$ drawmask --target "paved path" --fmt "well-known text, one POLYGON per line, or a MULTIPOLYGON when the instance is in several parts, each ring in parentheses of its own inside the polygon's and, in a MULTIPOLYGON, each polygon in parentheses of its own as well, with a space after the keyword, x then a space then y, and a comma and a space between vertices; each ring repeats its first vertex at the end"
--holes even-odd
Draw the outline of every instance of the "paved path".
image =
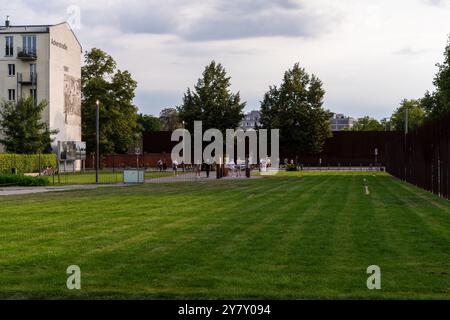
POLYGON ((120 184, 116 184, 82 185, 55 186, 47 187, 14 187, 0 188, 0 196, 24 195, 29 194, 34 194, 50 192, 72 191, 77 190, 92 190, 100 188, 109 187, 113 187, 128 186, 120 182, 120 184))
MULTIPOLYGON (((149 183, 167 183, 190 182, 194 182, 199 181, 203 182, 212 181, 210 182, 217 181, 221 181, 216 179, 216 172, 211 172, 209 178, 206 177, 206 173, 202 172, 200 177, 197 177, 195 173, 188 173, 180 174, 177 176, 169 176, 158 178, 148 179, 144 182, 149 183)), ((222 178, 221 180, 248 180, 247 179, 244 173, 241 177, 230 176, 222 178)), ((249 179, 257 179, 262 178, 261 176, 253 176, 249 179)))
MULTIPOLYGON (((58 186, 40 187, 8 187, 0 188, 0 196, 8 196, 19 195, 34 194, 52 192, 83 190, 92 190, 107 187, 120 187, 131 186, 134 184, 127 184, 119 183, 117 184, 103 184, 95 185, 97 184, 77 185, 58 186)), ((227 181, 232 180, 247 180, 246 176, 238 177, 226 177, 220 180, 216 179, 215 172, 211 172, 210 179, 206 178, 206 175, 203 171, 201 177, 197 178, 195 173, 191 173, 181 174, 177 176, 169 176, 158 178, 149 179, 145 180, 145 183, 150 183, 154 184, 161 183, 169 183, 192 182, 211 182, 225 180, 227 181)), ((262 178, 259 176, 252 176, 251 179, 257 179, 262 178)))

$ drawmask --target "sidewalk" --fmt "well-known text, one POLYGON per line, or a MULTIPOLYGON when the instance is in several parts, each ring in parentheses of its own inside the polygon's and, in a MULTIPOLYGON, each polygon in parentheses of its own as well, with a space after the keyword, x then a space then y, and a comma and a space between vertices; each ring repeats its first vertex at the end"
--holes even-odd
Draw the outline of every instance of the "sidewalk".
POLYGON ((76 185, 60 186, 38 187, 8 187, 0 188, 0 197, 5 196, 22 195, 43 193, 52 192, 68 191, 81 190, 92 190, 104 187, 112 187, 129 186, 122 183, 118 184, 103 184, 95 185, 96 184, 89 185, 76 185))
MULTIPOLYGON (((210 173, 210 178, 206 178, 206 173, 202 172, 200 177, 197 177, 195 173, 183 173, 176 176, 170 176, 158 178, 148 179, 145 180, 146 183, 168 183, 189 182, 196 182, 219 181, 224 180, 228 181, 233 180, 248 180, 244 173, 241 177, 230 176, 224 177, 219 180, 216 178, 216 174, 214 171, 210 173)), ((253 176, 249 179, 257 179, 262 178, 261 176, 253 176)))
MULTIPOLYGON (((58 186, 36 187, 0 187, 0 196, 9 196, 20 195, 35 194, 51 192, 71 191, 80 190, 93 190, 106 187, 120 187, 133 186, 134 184, 117 183, 117 184, 97 184, 76 185, 58 186)), ((196 173, 191 173, 181 174, 177 176, 170 176, 158 178, 146 179, 145 184, 171 183, 190 182, 212 182, 224 180, 226 181, 241 180, 249 180, 244 175, 240 177, 225 177, 219 180, 216 177, 215 172, 211 172, 210 177, 206 179, 206 175, 203 171, 200 177, 196 177, 196 173)), ((262 178, 261 176, 253 176, 249 179, 257 179, 262 178)))

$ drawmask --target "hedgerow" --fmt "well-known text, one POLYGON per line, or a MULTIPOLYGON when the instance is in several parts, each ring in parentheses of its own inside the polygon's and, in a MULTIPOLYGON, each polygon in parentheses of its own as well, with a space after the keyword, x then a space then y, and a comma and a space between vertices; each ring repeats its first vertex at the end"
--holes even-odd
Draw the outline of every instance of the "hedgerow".
POLYGON ((21 175, 10 175, 12 174, 5 175, 1 175, 0 173, 0 186, 45 186, 49 184, 50 182, 48 178, 43 176, 37 177, 33 177, 21 175))
POLYGON ((33 154, 29 155, 17 154, 0 154, 0 174, 10 174, 12 169, 12 168, 16 168, 18 173, 38 173, 40 168, 42 170, 48 166, 55 168, 57 167, 57 158, 55 154, 33 154))

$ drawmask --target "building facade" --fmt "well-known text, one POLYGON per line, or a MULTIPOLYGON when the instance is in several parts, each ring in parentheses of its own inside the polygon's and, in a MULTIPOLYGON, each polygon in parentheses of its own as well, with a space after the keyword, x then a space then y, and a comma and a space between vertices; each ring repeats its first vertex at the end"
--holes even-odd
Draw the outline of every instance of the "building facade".
POLYGON ((241 122, 240 127, 241 129, 246 130, 251 129, 255 129, 255 127, 260 125, 260 119, 261 115, 260 111, 252 111, 249 113, 244 115, 244 116, 241 122))
POLYGON ((330 120, 331 130, 334 131, 342 131, 352 129, 355 124, 356 124, 357 120, 351 117, 347 117, 342 114, 333 114, 333 116, 330 120))
POLYGON ((48 123, 50 129, 59 130, 51 147, 56 150, 58 141, 81 141, 81 59, 82 47, 67 22, 55 25, 23 26, 14 26, 7 20, 4 26, 0 26, 0 100, 14 103, 21 99, 32 98, 35 103, 46 101, 47 106, 42 115, 42 120, 48 123))

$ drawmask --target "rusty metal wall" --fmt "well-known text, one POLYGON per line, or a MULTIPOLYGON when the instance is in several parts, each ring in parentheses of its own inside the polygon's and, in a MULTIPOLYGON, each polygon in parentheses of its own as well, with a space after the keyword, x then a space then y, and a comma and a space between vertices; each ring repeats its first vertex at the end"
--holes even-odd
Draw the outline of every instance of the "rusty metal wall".
POLYGON ((386 145, 386 166, 389 173, 401 179, 442 197, 450 199, 449 187, 450 151, 450 111, 438 119, 428 123, 416 130, 386 145))

